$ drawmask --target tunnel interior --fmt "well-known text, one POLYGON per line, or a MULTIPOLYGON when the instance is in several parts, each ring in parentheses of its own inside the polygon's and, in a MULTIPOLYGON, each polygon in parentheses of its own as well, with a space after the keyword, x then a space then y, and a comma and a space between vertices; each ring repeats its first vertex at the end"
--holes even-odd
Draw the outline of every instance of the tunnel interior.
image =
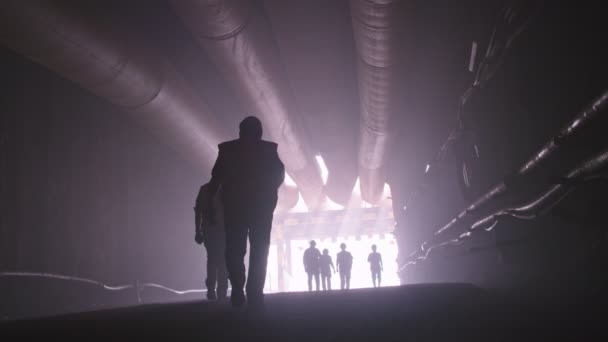
POLYGON ((355 256, 353 288, 371 287, 367 259, 371 244, 377 244, 385 263, 384 284, 390 286, 437 283, 467 283, 484 288, 528 292, 545 296, 591 296, 605 290, 608 234, 605 223, 608 104, 606 53, 601 5, 588 3, 573 5, 542 1, 285 0, 147 1, 6 1, 0 3, 0 106, 0 276, 1 320, 11 320, 150 303, 200 300, 204 294, 205 252, 194 243, 193 208, 198 188, 209 180, 219 142, 238 137, 238 123, 247 115, 256 115, 264 122, 264 139, 277 142, 287 175, 275 213, 265 292, 303 292, 306 288, 301 256, 310 239, 335 256, 344 241, 355 256))

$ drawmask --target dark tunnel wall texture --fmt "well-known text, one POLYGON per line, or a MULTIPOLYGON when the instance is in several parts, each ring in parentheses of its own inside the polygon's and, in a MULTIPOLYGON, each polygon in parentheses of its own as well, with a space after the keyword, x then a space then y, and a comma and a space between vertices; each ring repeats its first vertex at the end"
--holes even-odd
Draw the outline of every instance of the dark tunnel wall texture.
MULTIPOLYGON (((123 37, 109 23, 98 23, 95 18, 83 16, 82 7, 75 6, 78 14, 72 15, 69 10, 50 2, 4 3, 1 41, 21 53, 72 80, 129 112, 135 120, 171 145, 191 162, 185 166, 169 153, 163 154, 168 164, 140 170, 143 177, 131 174, 128 166, 138 161, 138 167, 148 162, 137 153, 148 150, 140 144, 131 150, 132 140, 125 137, 120 127, 133 127, 124 122, 112 131, 88 124, 102 115, 82 116, 75 120, 59 116, 46 118, 42 107, 34 108, 31 118, 18 117, 5 129, 18 128, 12 139, 23 143, 12 146, 17 161, 26 157, 24 162, 13 165, 16 181, 5 199, 16 210, 13 219, 2 228, 19 227, 16 232, 7 232, 7 269, 24 269, 87 275, 109 281, 123 281, 130 278, 163 278, 167 269, 178 270, 182 259, 197 264, 197 256, 174 252, 181 249, 178 245, 168 248, 173 240, 181 243, 190 239, 190 221, 192 203, 198 182, 190 175, 182 179, 189 183, 189 189, 166 178, 170 173, 154 180, 159 171, 174 172, 172 166, 192 171, 208 169, 215 155, 215 146, 220 140, 222 130, 208 114, 206 106, 173 69, 159 57, 123 37), (73 152, 75 143, 68 142, 74 132, 40 131, 42 127, 35 125, 31 131, 19 131, 19 127, 28 125, 32 122, 72 122, 71 128, 85 136, 82 149, 73 152), (86 137, 88 131, 105 133, 106 146, 100 141, 87 142, 86 137), (61 140, 55 142, 55 136, 66 136, 68 151, 57 151, 56 147, 66 143, 61 140), (28 215, 32 207, 44 210, 39 217, 28 215), (148 187, 140 187, 130 191, 139 180, 149 181, 148 187), (38 141, 40 150, 29 151, 31 140, 38 141), (159 192, 152 190, 150 197, 142 197, 157 184, 159 192), (165 264, 161 268, 147 267, 148 260, 152 264, 165 264), (171 220, 179 233, 171 234, 171 220), (56 180, 49 175, 65 171, 56 180), (151 228, 138 231, 137 227, 147 226, 151 228), (148 203, 153 198, 158 198, 158 203, 148 203), (109 150, 117 156, 107 156, 109 150), (64 225, 55 223, 65 219, 64 225)), ((191 283, 191 277, 199 278, 202 274, 175 272, 173 276, 198 288, 200 283, 191 283)), ((70 94, 58 92, 58 99, 47 100, 69 103, 70 94)), ((105 110, 120 114, 120 110, 104 105, 105 110)), ((36 88, 31 96, 43 97, 36 88)), ((66 111, 72 113, 79 109, 67 107, 66 111)), ((83 106, 80 111, 95 112, 83 106)), ((103 105, 91 101, 90 107, 103 105)), ((148 153, 147 158, 154 160, 155 156, 148 153)), ((67 86, 58 82, 62 89, 67 86)))
MULTIPOLYGON (((585 106, 606 87, 607 71, 601 60, 605 57, 605 52, 595 48, 591 53, 584 52, 601 34, 598 8, 584 6, 576 9, 558 6, 546 6, 542 13, 522 36, 508 56, 501 70, 467 110, 473 114, 479 128, 483 172, 477 180, 484 191, 515 170, 581 109, 585 106), (580 24, 575 27, 563 25, 564 20, 581 19, 580 24)), ((589 245, 598 243, 598 231, 589 223, 597 219, 598 212, 592 215, 594 219, 579 221, 560 220, 563 212, 591 213, 606 185, 598 185, 596 191, 586 187, 548 216, 530 223, 511 222, 500 225, 492 232, 479 236, 463 245, 447 249, 433 262, 417 271, 418 281, 460 281, 464 280, 491 281, 493 285, 517 284, 525 286, 534 286, 533 281, 550 272, 560 273, 559 267, 572 267, 575 257, 579 261, 590 256, 589 245), (480 270, 487 270, 486 279, 480 270), (570 233, 573 241, 567 240, 570 233), (479 262, 485 258, 487 263, 479 262)), ((466 203, 456 204, 463 199, 455 184, 456 173, 452 164, 447 163, 441 173, 433 179, 434 184, 422 201, 401 214, 398 230, 405 245, 402 251, 417 248, 465 207, 466 203)), ((579 156, 586 147, 580 146, 561 155, 551 167, 561 167, 579 156)), ((417 32, 422 39, 434 31, 429 24, 425 32, 417 32)), ((429 61, 418 65, 429 71, 436 61, 429 61)), ((551 287, 564 285, 555 282, 556 277, 552 278, 551 287)), ((437 87, 441 87, 440 77, 434 76, 437 87)), ((462 95, 454 92, 452 98, 462 95)))
POLYGON ((182 79, 170 65, 163 61, 163 57, 128 39, 126 34, 121 33, 119 27, 112 26, 109 20, 101 20, 83 6, 67 2, 29 2, 10 1, 3 3, 4 9, 0 29, 0 40, 5 45, 77 83, 114 104, 130 112, 135 119, 166 141, 175 146, 177 150, 202 170, 208 168, 215 155, 217 144, 224 135, 215 117, 211 115, 206 105, 182 79))
POLYGON ((193 234, 191 215, 199 174, 192 166, 136 124, 125 120, 122 113, 113 106, 39 67, 33 67, 28 62, 3 50, 3 73, 13 85, 7 93, 12 100, 4 102, 11 115, 2 115, 2 245, 1 266, 3 270, 21 270, 76 275, 113 283, 130 283, 136 280, 160 281, 169 286, 201 288, 204 275, 201 268, 204 257, 201 249, 184 241, 191 241, 193 234), (36 89, 32 89, 31 78, 36 78, 36 89), (32 101, 25 93, 35 95, 36 101, 32 101))

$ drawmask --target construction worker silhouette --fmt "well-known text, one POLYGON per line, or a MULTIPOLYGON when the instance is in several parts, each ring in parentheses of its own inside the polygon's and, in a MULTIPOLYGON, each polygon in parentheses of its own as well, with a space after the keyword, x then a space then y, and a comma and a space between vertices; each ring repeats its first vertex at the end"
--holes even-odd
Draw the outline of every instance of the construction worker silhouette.
POLYGON ((249 309, 263 307, 263 291, 265 282, 273 214, 278 198, 278 189, 285 177, 284 166, 277 153, 277 144, 262 140, 262 123, 255 117, 251 116, 244 119, 239 126, 239 139, 226 142, 219 145, 219 153, 212 171, 212 178, 209 184, 210 191, 213 195, 221 184, 226 237, 226 259, 228 272, 232 287, 231 302, 234 307, 242 307, 247 300, 249 309), (248 237, 250 244, 249 273, 246 279, 244 261, 248 237), (246 280, 246 298, 244 290, 246 280))
POLYGON ((350 252, 346 251, 346 244, 343 242, 340 246, 341 250, 338 254, 336 263, 341 282, 341 288, 342 290, 346 289, 350 289, 350 283, 352 266, 353 258, 350 252))
POLYGON ((383 267, 382 258, 381 254, 376 251, 377 249, 376 245, 372 245, 372 253, 369 254, 368 259, 369 264, 370 262, 370 267, 373 285, 375 287, 381 287, 381 272, 383 271, 383 267))
POLYGON ((312 292, 312 280, 314 276, 316 287, 316 291, 319 291, 320 259, 321 255, 319 251, 316 247, 316 243, 313 239, 309 242, 310 248, 306 249, 303 256, 303 260, 305 271, 308 276, 308 290, 312 292))

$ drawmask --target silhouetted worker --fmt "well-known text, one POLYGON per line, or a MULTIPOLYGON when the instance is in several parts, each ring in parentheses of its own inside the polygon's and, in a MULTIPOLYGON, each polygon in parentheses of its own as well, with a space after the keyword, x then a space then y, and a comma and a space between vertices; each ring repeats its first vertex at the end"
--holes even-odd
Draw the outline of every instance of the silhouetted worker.
POLYGON ((225 239, 223 209, 220 198, 221 194, 221 189, 212 197, 209 190, 209 184, 207 183, 200 188, 196 201, 195 210, 195 224, 196 228, 195 241, 200 244, 203 243, 207 252, 207 276, 206 280, 207 296, 208 300, 222 299, 226 298, 228 285, 228 275, 226 267, 225 254, 225 239), (214 218, 214 221, 203 219, 204 216, 214 218), (210 213, 205 214, 203 210, 210 210, 210 213))
POLYGON ((323 290, 331 290, 331 280, 332 270, 335 274, 335 270, 333 262, 328 250, 329 249, 324 249, 322 254, 320 258, 320 266, 321 278, 322 286, 323 290))
POLYGON ((353 258, 350 252, 346 251, 346 244, 342 243, 340 246, 341 250, 338 254, 336 263, 338 271, 340 276, 341 284, 341 288, 342 290, 350 288, 350 283, 352 264, 353 258))
POLYGON ((320 259, 321 255, 319 251, 316 247, 316 243, 313 239, 309 242, 310 248, 306 249, 303 256, 303 260, 305 271, 308 276, 308 290, 312 292, 312 279, 314 276, 316 287, 316 291, 319 291, 319 287, 320 259))
POLYGON ((368 257, 368 261, 370 264, 371 274, 374 287, 381 287, 381 273, 383 270, 383 266, 381 254, 376 251, 377 249, 376 245, 372 245, 372 253, 370 253, 368 257))
POLYGON ((308 276, 308 291, 312 291, 312 278, 315 277, 315 283, 317 291, 319 291, 319 274, 321 271, 319 261, 321 257, 321 253, 315 246, 318 244, 313 240, 310 241, 310 246, 304 251, 304 255, 303 259, 304 263, 304 270, 308 276))
POLYGON ((284 166, 277 154, 277 144, 262 140, 262 126, 260 120, 251 116, 244 119, 240 124, 239 139, 220 144, 218 157, 212 171, 212 178, 210 182, 210 192, 215 193, 219 186, 222 185, 222 200, 224 207, 224 214, 226 238, 226 259, 228 272, 232 287, 231 302, 234 307, 242 307, 246 300, 243 289, 246 281, 244 259, 246 252, 248 234, 250 246, 249 270, 246 289, 249 308, 261 308, 263 304, 263 292, 265 280, 273 214, 278 198, 278 189, 284 179, 284 166))

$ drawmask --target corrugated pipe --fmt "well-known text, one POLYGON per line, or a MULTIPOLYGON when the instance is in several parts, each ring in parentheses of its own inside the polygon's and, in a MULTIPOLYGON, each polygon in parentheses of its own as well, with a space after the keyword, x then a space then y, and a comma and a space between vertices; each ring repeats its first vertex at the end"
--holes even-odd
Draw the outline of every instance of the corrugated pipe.
POLYGON ((222 136, 220 128, 204 103, 169 64, 127 39, 119 32, 115 31, 111 22, 98 22, 98 16, 89 15, 84 4, 64 1, 9 1, 0 3, 0 42, 11 49, 69 79, 101 97, 129 112, 140 123, 168 142, 180 153, 202 169, 207 169, 215 157, 217 149, 216 145, 222 136))
POLYGON ((288 174, 293 178, 309 208, 318 208, 325 198, 320 171, 313 154, 306 145, 306 135, 293 102, 291 91, 283 70, 278 50, 268 21, 249 0, 172 0, 173 7, 191 31, 251 110, 251 114, 255 114, 262 120, 267 137, 279 144, 279 154, 286 167, 288 174))
POLYGON ((359 149, 359 173, 362 198, 367 202, 375 204, 380 201, 386 179, 386 166, 390 141, 390 129, 391 117, 396 110, 395 105, 396 95, 396 74, 395 70, 396 58, 396 48, 399 31, 402 1, 396 0, 351 0, 351 13, 358 58, 358 79, 360 96, 361 114, 359 149))

